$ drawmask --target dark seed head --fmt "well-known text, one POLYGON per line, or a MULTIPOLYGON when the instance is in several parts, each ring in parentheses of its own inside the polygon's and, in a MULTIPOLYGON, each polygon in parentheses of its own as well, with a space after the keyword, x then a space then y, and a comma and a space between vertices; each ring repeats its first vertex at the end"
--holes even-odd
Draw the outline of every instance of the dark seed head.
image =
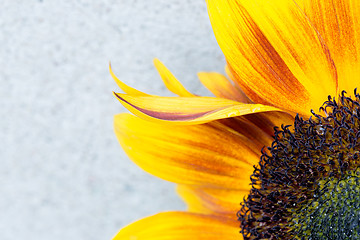
POLYGON ((251 177, 252 188, 249 194, 242 204, 242 208, 238 213, 242 233, 245 239, 360 239, 360 172, 359 168, 360 164, 360 97, 355 90, 353 99, 347 96, 344 90, 337 101, 330 97, 320 109, 322 115, 315 114, 312 110, 313 116, 307 120, 296 115, 293 127, 285 126, 275 128, 274 141, 270 147, 263 149, 259 164, 251 177))

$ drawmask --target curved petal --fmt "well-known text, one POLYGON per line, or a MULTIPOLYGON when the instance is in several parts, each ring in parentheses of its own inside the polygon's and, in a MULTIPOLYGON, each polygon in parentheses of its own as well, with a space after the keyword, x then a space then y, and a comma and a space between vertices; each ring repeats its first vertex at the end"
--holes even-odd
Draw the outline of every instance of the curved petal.
POLYGON ((173 240, 186 240, 190 239, 195 240, 218 240, 220 239, 225 240, 242 239, 237 225, 225 218, 216 217, 198 214, 183 212, 164 212, 140 220, 127 226, 119 231, 119 233, 112 239, 115 240, 173 240))
POLYGON ((191 97, 195 95, 191 93, 175 78, 175 77, 165 66, 160 60, 156 59, 154 59, 154 64, 160 75, 166 87, 172 92, 178 95, 178 96, 187 97, 191 97))
POLYGON ((160 121, 168 123, 185 124, 196 124, 208 122, 214 120, 261 112, 276 111, 282 111, 274 107, 257 104, 245 104, 230 100, 221 98, 209 97, 169 97, 147 96, 137 96, 113 93, 125 107, 134 114, 144 119, 152 121, 160 121))
POLYGON ((125 93, 130 94, 137 96, 148 96, 148 94, 144 93, 129 86, 124 83, 117 78, 117 77, 112 70, 111 65, 109 62, 109 70, 111 75, 117 84, 125 93))
MULTIPOLYGON (((273 129, 274 125, 269 125, 265 129, 260 128, 250 121, 245 117, 237 117, 233 118, 224 119, 220 120, 209 123, 208 124, 215 128, 219 131, 229 132, 236 135, 243 136, 252 144, 251 148, 260 156, 261 150, 264 146, 269 146, 273 140, 272 135, 273 137, 273 131, 268 133, 268 132, 264 130, 271 128, 273 129)), ((270 123, 266 118, 262 118, 266 123, 270 123)), ((254 114, 257 115, 259 114, 254 114)))
POLYGON ((114 116, 115 132, 120 143, 127 154, 133 161, 143 169, 148 172, 163 179, 177 183, 194 185, 206 187, 233 189, 248 189, 249 177, 253 172, 253 165, 258 163, 260 154, 259 145, 253 142, 246 136, 227 127, 222 127, 212 124, 208 124, 184 126, 176 126, 159 124, 146 121, 130 114, 121 114, 114 116))
MULTIPOLYGON (((274 134, 274 126, 281 127, 281 125, 289 125, 293 126, 294 122, 294 117, 291 115, 285 112, 269 112, 265 113, 260 113, 243 116, 249 122, 250 122, 263 132, 263 134, 267 134, 271 136, 275 135, 274 134)), ((227 121, 229 126, 235 129, 238 129, 238 124, 236 124, 235 120, 231 121, 227 121)), ((273 140, 273 138, 270 143, 264 143, 264 145, 269 146, 273 140)))
POLYGON ((265 104, 270 104, 277 107, 305 115, 310 115, 310 109, 318 109, 327 98, 329 94, 335 96, 337 89, 337 72, 328 48, 319 34, 299 6, 292 0, 275 0, 271 1, 265 0, 207 0, 210 17, 217 40, 228 62, 230 71, 248 97, 255 102, 265 104))
POLYGON ((338 0, 302 0, 298 2, 301 7, 321 36, 328 47, 334 60, 337 69, 339 80, 339 94, 342 90, 346 90, 348 93, 352 93, 355 88, 359 87, 360 65, 360 1, 338 0))
POLYGON ((229 99, 240 102, 245 103, 249 103, 249 100, 243 91, 238 87, 232 84, 230 80, 229 80, 223 75, 219 73, 213 72, 199 72, 198 76, 203 85, 209 90, 217 97, 229 99))
POLYGON ((177 190, 178 194, 181 196, 188 206, 188 211, 197 213, 216 214, 222 216, 226 216, 231 219, 236 219, 236 214, 240 208, 240 203, 247 194, 248 196, 251 186, 249 183, 248 189, 239 190, 229 189, 203 188, 184 185, 178 185, 177 190))

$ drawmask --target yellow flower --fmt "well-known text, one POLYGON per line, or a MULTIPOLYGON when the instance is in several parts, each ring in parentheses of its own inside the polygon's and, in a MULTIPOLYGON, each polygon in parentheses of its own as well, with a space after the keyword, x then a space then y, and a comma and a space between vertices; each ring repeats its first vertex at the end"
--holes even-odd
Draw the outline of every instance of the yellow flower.
POLYGON ((358 85, 360 73, 360 1, 340 0, 207 0, 209 15, 218 42, 227 60, 226 70, 230 80, 218 73, 199 73, 200 81, 217 97, 200 97, 188 92, 160 61, 155 60, 155 65, 168 89, 180 97, 164 97, 149 95, 125 85, 110 71, 114 79, 125 94, 115 93, 120 102, 134 114, 120 114, 115 117, 115 130, 120 143, 131 159, 147 172, 164 179, 178 184, 178 192, 188 205, 188 211, 160 213, 129 225, 121 230, 113 239, 314 239, 358 239, 360 232, 359 220, 360 198, 358 161, 360 146, 358 142, 360 121, 359 96, 354 90, 358 85), (311 110, 321 108, 319 114, 311 110))

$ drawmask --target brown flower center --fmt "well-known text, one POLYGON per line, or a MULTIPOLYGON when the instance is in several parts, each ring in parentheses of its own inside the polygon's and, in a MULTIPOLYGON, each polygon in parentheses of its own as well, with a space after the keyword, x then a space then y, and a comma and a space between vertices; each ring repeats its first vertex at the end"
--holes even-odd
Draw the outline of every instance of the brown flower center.
POLYGON ((354 99, 347 97, 344 91, 337 101, 330 97, 320 109, 326 117, 314 113, 310 119, 304 120, 297 115, 293 126, 282 126, 281 129, 276 128, 272 145, 263 151, 259 164, 255 169, 251 179, 252 189, 243 203, 238 215, 241 223, 241 232, 245 239, 359 239, 360 235, 360 174, 360 162, 360 95, 354 90, 354 99))

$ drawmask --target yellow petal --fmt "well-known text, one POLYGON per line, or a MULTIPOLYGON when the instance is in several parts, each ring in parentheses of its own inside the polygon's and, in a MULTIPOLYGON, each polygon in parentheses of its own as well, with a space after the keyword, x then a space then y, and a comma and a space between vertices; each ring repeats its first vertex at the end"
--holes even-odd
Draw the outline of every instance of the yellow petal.
POLYGON ((109 65, 109 70, 111 75, 117 84, 125 93, 134 95, 139 96, 146 96, 149 94, 144 93, 129 86, 124 83, 118 79, 112 70, 111 65, 110 63, 109 65))
POLYGON ((168 123, 185 124, 195 124, 208 122, 214 120, 227 118, 260 112, 277 111, 281 111, 274 107, 257 104, 245 104, 230 100, 221 98, 209 97, 169 97, 147 96, 139 96, 114 93, 120 102, 130 111, 136 115, 144 119, 154 121, 160 121, 168 123))
POLYGON ((120 230, 118 234, 112 240, 191 240, 236 240, 243 239, 239 232, 239 227, 229 220, 225 218, 215 217, 198 214, 183 212, 164 212, 143 219, 131 224, 120 230))
POLYGON ((236 214, 240 208, 240 204, 245 196, 248 194, 252 186, 249 183, 248 189, 239 190, 229 189, 205 188, 183 185, 178 185, 177 190, 178 194, 181 196, 188 206, 188 211, 197 213, 216 214, 222 216, 226 216, 230 218, 235 218, 236 214))
POLYGON ((297 2, 309 18, 311 22, 317 30, 324 40, 330 51, 331 55, 334 60, 338 74, 339 82, 339 89, 338 93, 345 89, 350 94, 352 94, 354 89, 359 87, 360 66, 360 1, 338 0, 302 0, 297 2))
POLYGON ((198 76, 203 85, 211 91, 216 97, 225 98, 244 103, 249 103, 249 100, 244 93, 245 92, 242 92, 240 88, 234 85, 223 75, 219 73, 213 72, 199 72, 198 76))
MULTIPOLYGON (((265 113, 262 113, 247 115, 243 117, 253 124, 258 128, 262 130, 263 134, 265 133, 271 136, 275 135, 274 134, 274 126, 281 127, 281 125, 285 125, 283 126, 289 125, 293 126, 294 122, 294 117, 291 115, 287 113, 283 112, 269 112, 265 113)), ((232 128, 236 129, 238 128, 236 123, 234 119, 233 121, 229 121, 229 124, 230 122, 232 128)), ((272 143, 269 143, 267 143, 269 144, 264 144, 268 146, 272 143)), ((274 140, 272 138, 271 142, 274 140)), ((290 129, 292 128, 291 126, 290 129)))
POLYGON ((228 62, 230 71, 240 85, 243 91, 255 102, 272 105, 308 116, 311 108, 317 110, 327 98, 328 94, 335 95, 337 90, 337 72, 328 48, 321 37, 299 6, 292 0, 207 0, 209 13, 217 40, 228 62))
MULTIPOLYGON (((250 121, 248 119, 245 115, 241 117, 238 117, 219 120, 214 122, 208 123, 219 131, 228 131, 234 134, 238 135, 243 136, 247 139, 252 142, 252 149, 260 155, 261 149, 265 146, 269 146, 273 140, 272 136, 273 136, 273 127, 276 126, 269 122, 267 118, 250 118, 253 119, 265 120, 264 124, 272 124, 263 128, 265 129, 260 128, 250 121), (272 129, 272 132, 267 132, 268 129, 272 129)), ((253 115, 259 115, 258 114, 253 115)), ((255 164, 258 162, 254 163, 255 164)))
POLYGON ((187 90, 185 88, 175 77, 165 66, 160 60, 156 59, 154 59, 154 64, 160 75, 166 87, 172 92, 178 95, 179 96, 186 97, 190 97, 195 96, 187 90))
POLYGON ((227 127, 220 128, 212 123, 207 124, 184 126, 176 126, 153 123, 141 119, 130 114, 120 114, 115 116, 114 124, 115 132, 120 143, 127 154, 133 161, 143 169, 148 172, 163 179, 177 183, 219 188, 234 189, 247 189, 249 184, 249 177, 253 172, 253 165, 258 163, 260 154, 259 147, 245 136, 227 127))

